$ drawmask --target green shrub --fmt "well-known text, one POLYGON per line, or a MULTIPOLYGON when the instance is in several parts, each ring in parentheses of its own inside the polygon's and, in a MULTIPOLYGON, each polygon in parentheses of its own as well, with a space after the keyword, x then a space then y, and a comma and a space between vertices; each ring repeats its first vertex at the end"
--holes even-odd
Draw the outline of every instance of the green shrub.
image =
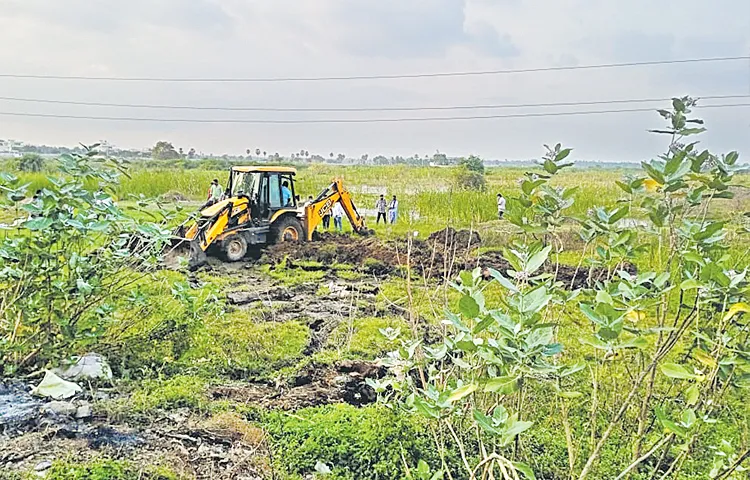
POLYGON ((269 413, 264 422, 274 449, 278 454, 274 456, 287 473, 293 475, 303 475, 314 472, 315 463, 320 462, 330 466, 335 478, 364 480, 369 479, 395 479, 404 477, 402 454, 409 465, 415 466, 420 458, 437 468, 441 463, 429 439, 426 426, 415 418, 380 406, 357 408, 343 403, 299 410, 293 415, 281 412, 269 413))

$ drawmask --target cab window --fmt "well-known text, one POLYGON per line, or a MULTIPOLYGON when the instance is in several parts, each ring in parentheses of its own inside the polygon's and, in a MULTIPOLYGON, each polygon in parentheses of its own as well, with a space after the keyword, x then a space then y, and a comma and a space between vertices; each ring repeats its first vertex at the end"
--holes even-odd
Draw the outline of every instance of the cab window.
POLYGON ((279 174, 268 174, 267 178, 268 192, 269 205, 271 209, 278 209, 282 207, 282 201, 280 177, 279 174))

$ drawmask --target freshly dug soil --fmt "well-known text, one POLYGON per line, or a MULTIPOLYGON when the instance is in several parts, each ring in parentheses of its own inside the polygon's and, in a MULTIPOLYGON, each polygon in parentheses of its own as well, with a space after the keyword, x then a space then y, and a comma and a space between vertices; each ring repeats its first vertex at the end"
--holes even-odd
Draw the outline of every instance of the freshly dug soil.
MULTIPOLYGON (((482 245, 480 237, 476 232, 454 229, 450 227, 433 233, 424 240, 418 238, 385 242, 373 237, 362 237, 324 233, 318 236, 318 241, 298 243, 283 243, 267 248, 260 263, 278 264, 284 261, 290 262, 311 261, 319 262, 324 266, 315 268, 327 268, 336 263, 355 265, 359 270, 369 274, 380 275, 392 274, 408 265, 412 270, 427 278, 442 279, 452 278, 462 271, 479 267, 484 269, 492 268, 504 273, 510 266, 500 253, 495 251, 478 253, 477 248, 482 245)), ((588 286, 589 276, 593 281, 606 272, 595 269, 590 271, 587 267, 579 268, 560 264, 556 278, 574 289, 588 286)), ((545 273, 555 273, 552 265, 548 264, 543 267, 545 273)), ((625 266, 629 270, 633 270, 632 266, 625 266)))

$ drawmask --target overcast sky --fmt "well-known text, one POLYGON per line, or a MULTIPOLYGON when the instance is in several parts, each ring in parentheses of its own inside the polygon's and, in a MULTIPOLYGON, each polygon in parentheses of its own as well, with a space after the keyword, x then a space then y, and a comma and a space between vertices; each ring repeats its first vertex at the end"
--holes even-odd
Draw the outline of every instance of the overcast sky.
MULTIPOLYGON (((138 77, 286 77, 388 74, 509 69, 690 58, 750 55, 750 0, 292 0, 0 0, 0 73, 138 77)), ((639 161, 663 151, 664 140, 645 131, 663 125, 656 113, 628 113, 607 115, 438 122, 341 124, 193 124, 9 117, 0 115, 0 138, 66 146, 105 139, 120 147, 148 148, 160 139, 203 152, 239 153, 250 147, 285 154, 302 149, 321 154, 424 155, 440 150, 451 156, 478 154, 487 158, 527 159, 540 155, 544 143, 560 142, 575 149, 578 160, 639 161)), ((330 108, 397 107, 554 102, 670 97, 676 95, 750 95, 750 60, 733 62, 485 76, 337 82, 246 83, 148 83, 0 78, 0 96, 96 102, 241 107, 330 108)), ((242 118, 253 119, 356 118, 506 114, 545 111, 538 109, 443 112, 295 113, 183 111, 39 104, 0 101, 0 111, 72 115, 166 118, 242 118)), ((750 155, 750 107, 696 110, 707 123, 704 145, 719 152, 736 149, 750 155)), ((659 105, 589 106, 584 110, 657 106, 659 105)), ((720 103, 750 103, 749 97, 720 103)))

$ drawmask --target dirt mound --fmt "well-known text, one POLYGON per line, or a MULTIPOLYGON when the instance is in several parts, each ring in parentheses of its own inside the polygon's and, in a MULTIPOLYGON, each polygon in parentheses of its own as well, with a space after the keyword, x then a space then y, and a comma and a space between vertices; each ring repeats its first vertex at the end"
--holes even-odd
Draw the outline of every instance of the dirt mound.
MULTIPOLYGON (((378 275, 392 274, 408 264, 412 270, 427 278, 444 279, 455 277, 461 270, 471 270, 477 267, 485 269, 491 268, 504 273, 511 268, 500 252, 494 251, 478 253, 477 249, 481 244, 481 238, 475 231, 457 230, 449 227, 431 234, 426 240, 412 239, 385 242, 374 237, 362 237, 324 233, 320 235, 318 241, 298 243, 285 243, 273 246, 266 250, 261 263, 279 264, 286 261, 288 265, 297 265, 301 268, 328 269, 335 263, 354 265, 361 272, 378 275), (303 265, 303 261, 313 261, 322 264, 311 267, 303 265)), ((565 265, 557 267, 547 264, 541 270, 546 273, 552 273, 568 287, 579 288, 586 287, 591 279, 601 278, 606 271, 565 265)), ((625 269, 633 272, 633 267, 628 265, 625 269)))
POLYGON ((455 247, 465 250, 469 250, 478 247, 481 243, 481 239, 478 233, 474 231, 464 230, 460 230, 458 231, 451 227, 448 227, 442 230, 434 232, 428 236, 427 241, 438 247, 443 246, 451 247, 451 251, 455 247))

